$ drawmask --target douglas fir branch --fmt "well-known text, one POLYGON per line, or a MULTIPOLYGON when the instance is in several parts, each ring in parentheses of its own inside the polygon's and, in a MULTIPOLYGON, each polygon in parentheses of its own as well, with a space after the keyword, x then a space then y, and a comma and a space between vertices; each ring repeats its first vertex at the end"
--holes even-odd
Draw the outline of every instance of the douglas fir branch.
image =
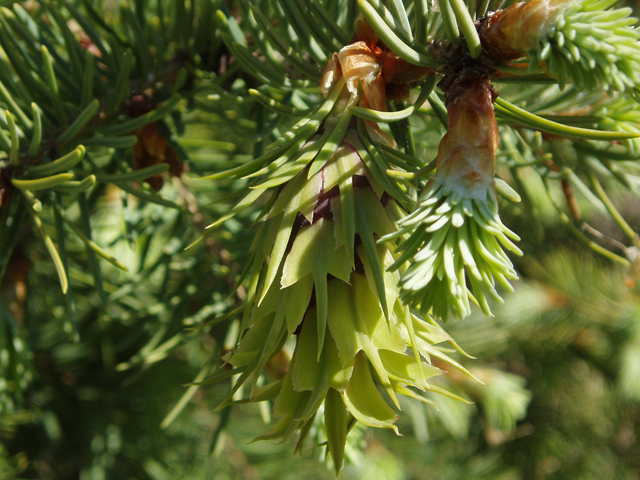
MULTIPOLYGON (((152 277, 156 266, 178 255, 223 254, 212 238, 199 242, 234 218, 254 222, 254 236, 243 273, 229 281, 233 293, 223 308, 209 306, 213 293, 198 302, 208 305, 188 319, 199 328, 228 328, 213 355, 220 370, 200 385, 233 379, 219 410, 236 403, 269 402, 275 422, 259 439, 296 439, 299 452, 307 439, 326 446, 337 475, 343 466, 348 433, 357 423, 395 430, 404 396, 430 405, 441 395, 463 401, 461 385, 482 383, 455 359, 464 352, 441 326, 449 318, 463 319, 476 309, 488 315, 518 277, 519 237, 501 221, 498 205, 540 226, 523 172, 532 175, 562 223, 584 245, 614 262, 639 269, 630 260, 640 241, 607 194, 610 184, 640 194, 636 172, 640 139, 640 35, 630 8, 616 8, 617 0, 533 0, 522 3, 498 0, 276 0, 264 2, 207 0, 200 19, 184 10, 192 2, 175 2, 176 19, 145 20, 144 1, 122 7, 123 31, 111 28, 88 2, 39 2, 35 16, 17 4, 0 12, 0 102, 6 110, 0 117, 0 274, 5 272, 25 225, 31 225, 60 283, 69 319, 64 328, 76 342, 80 339, 71 279, 93 287, 103 312, 115 301, 124 320, 131 304, 156 308, 126 295, 140 293, 136 286, 119 287, 102 280, 101 261, 122 272, 128 268, 97 243, 92 211, 99 199, 112 194, 175 211, 175 229, 190 225, 177 247, 169 241, 155 267, 144 263, 150 245, 145 243, 135 281, 152 277), (203 172, 188 156, 181 113, 202 105, 253 141, 251 158, 203 172), (629 241, 610 250, 580 219, 574 190, 611 219, 629 241), (69 234, 81 243, 85 273, 70 268, 69 234), (195 185, 213 190, 221 199, 200 205, 188 190, 195 185), (222 315, 206 323, 202 320, 227 308, 222 315)), ((132 223, 145 232, 159 228, 153 213, 149 219, 126 218, 122 238, 133 245, 132 223)), ((0 371, 22 389, 33 378, 14 368, 0 371)), ((180 305, 191 303, 187 295, 165 294, 170 282, 169 267, 160 293, 180 305)), ((123 370, 145 363, 140 355, 118 365, 123 370)), ((237 146, 215 141, 207 143, 227 154, 237 146)), ((149 327, 158 343, 169 327, 149 327)), ((207 264, 200 258, 183 267, 187 272, 207 264)), ((0 407, 12 404, 7 392, 2 392, 0 407)), ((161 347, 169 349, 181 340, 173 338, 161 347)), ((159 312, 172 312, 174 303, 167 303, 159 312)))
MULTIPOLYGON (((399 394, 431 402, 419 393, 424 390, 454 396, 429 379, 443 373, 444 364, 469 373, 446 353, 443 342, 459 348, 437 323, 451 315, 460 318, 470 315, 474 304, 491 316, 490 301, 504 302, 498 290, 514 291, 509 281, 519 278, 507 252, 519 256, 518 236, 505 226, 498 215, 497 185, 506 198, 519 197, 495 174, 501 131, 496 118, 496 101, 506 119, 518 121, 521 109, 499 99, 500 90, 491 83, 539 80, 577 89, 634 90, 638 79, 638 36, 629 9, 608 9, 614 2, 535 0, 492 12, 471 12, 460 0, 440 1, 439 12, 427 11, 424 1, 413 2, 414 26, 397 1, 391 11, 382 2, 361 0, 362 15, 357 19, 351 41, 336 52, 326 51, 320 85, 324 99, 318 107, 288 130, 255 161, 214 177, 250 178, 250 192, 221 222, 245 208, 264 194, 268 197, 254 243, 239 344, 225 359, 240 374, 222 408, 246 383, 245 401, 273 400, 277 424, 261 438, 287 438, 298 431, 300 450, 322 405, 329 450, 337 473, 341 468, 347 433, 355 422, 395 429, 399 394), (426 101, 447 127, 434 161, 418 156, 406 119, 426 101), (269 361, 292 337, 296 341, 287 375, 257 389, 257 382, 269 361), (444 94, 444 103, 434 89, 435 83, 444 94), (418 100, 411 91, 419 86, 418 100)), ((565 126, 527 113, 527 126, 555 134, 598 139, 601 132, 565 126)), ((244 47, 228 37, 230 49, 239 55, 244 47)), ((278 103, 256 91, 254 95, 266 105, 278 103)), ((255 9, 251 11, 260 25, 266 25, 262 14, 255 9)), ((310 58, 295 56, 295 63, 315 64, 310 58)), ((630 138, 635 135, 611 134, 607 140, 630 138)))

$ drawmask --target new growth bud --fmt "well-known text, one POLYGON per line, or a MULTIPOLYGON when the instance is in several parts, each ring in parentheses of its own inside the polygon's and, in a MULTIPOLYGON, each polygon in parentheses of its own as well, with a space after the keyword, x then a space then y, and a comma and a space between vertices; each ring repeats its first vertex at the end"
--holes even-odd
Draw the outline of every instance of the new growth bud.
POLYGON ((450 310, 455 316, 464 317, 470 314, 469 298, 480 306, 487 315, 491 314, 485 293, 501 303, 501 298, 496 290, 496 281, 509 291, 513 290, 507 279, 518 279, 513 266, 503 250, 503 246, 517 254, 522 253, 507 237, 518 239, 499 219, 495 191, 495 161, 498 142, 498 131, 493 108, 494 92, 488 79, 471 70, 465 70, 445 80, 443 87, 447 95, 448 131, 441 141, 436 162, 436 173, 422 194, 415 211, 398 222, 399 231, 382 239, 387 240, 408 235, 397 249, 402 253, 391 269, 398 269, 409 259, 410 265, 403 274, 400 283, 402 300, 425 314, 430 312, 445 320, 450 310), (472 288, 467 287, 467 278, 472 288))
POLYGON ((540 41, 544 39, 556 24, 559 17, 574 0, 533 0, 528 2, 518 3, 508 8, 499 11, 492 15, 482 27, 481 41, 484 49, 493 57, 502 61, 521 58, 525 52, 535 49, 540 41))
POLYGON ((534 0, 524 3, 519 3, 495 13, 480 26, 480 37, 484 49, 496 62, 507 62, 528 55, 530 59, 529 70, 534 71, 541 66, 552 76, 557 78, 562 88, 570 80, 580 89, 592 89, 599 86, 609 89, 623 90, 635 87, 640 81, 640 32, 634 28, 637 19, 630 17, 631 8, 605 10, 617 2, 590 0, 534 0))

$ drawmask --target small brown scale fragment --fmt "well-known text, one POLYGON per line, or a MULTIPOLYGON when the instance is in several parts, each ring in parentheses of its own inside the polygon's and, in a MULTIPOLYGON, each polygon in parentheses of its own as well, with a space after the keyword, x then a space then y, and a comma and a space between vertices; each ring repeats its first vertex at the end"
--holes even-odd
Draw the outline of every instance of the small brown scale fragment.
MULTIPOLYGON (((173 176, 180 176, 184 170, 184 166, 181 160, 161 133, 158 123, 150 123, 135 132, 138 141, 133 149, 135 170, 162 163, 167 163, 169 166, 169 173, 173 176)), ((160 174, 145 180, 154 190, 159 191, 163 185, 163 175, 160 174)))
POLYGON ((5 169, 0 169, 0 208, 5 208, 9 206, 12 192, 13 188, 8 171, 5 169))

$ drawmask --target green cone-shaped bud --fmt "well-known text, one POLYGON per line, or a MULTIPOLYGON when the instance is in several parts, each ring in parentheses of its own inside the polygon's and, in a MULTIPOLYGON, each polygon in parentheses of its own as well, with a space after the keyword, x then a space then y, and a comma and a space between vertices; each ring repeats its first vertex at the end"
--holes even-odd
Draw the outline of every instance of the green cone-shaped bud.
POLYGON ((357 132, 353 127, 351 107, 361 100, 369 107, 384 107, 384 84, 373 51, 362 41, 345 48, 329 63, 322 86, 327 100, 311 117, 300 122, 270 147, 265 155, 245 167, 221 176, 258 178, 252 190, 220 223, 256 200, 263 191, 272 190, 271 197, 260 216, 261 223, 251 249, 252 262, 249 268, 247 295, 238 346, 224 358, 241 373, 222 405, 228 404, 243 385, 248 385, 243 402, 274 400, 273 414, 278 421, 261 439, 287 438, 300 431, 299 451, 322 404, 329 448, 337 473, 342 463, 349 415, 365 425, 394 429, 400 406, 398 393, 431 404, 417 393, 428 389, 456 397, 428 383, 428 379, 444 372, 430 363, 433 356, 469 374, 463 367, 445 354, 438 344, 447 343, 457 348, 453 341, 435 322, 416 317, 400 300, 399 273, 389 269, 394 262, 395 241, 377 242, 397 230, 395 219, 402 215, 396 200, 414 204, 405 191, 390 182, 384 174, 387 165, 373 143, 384 142, 388 135, 372 122, 359 122, 357 132), (283 378, 267 378, 267 385, 255 388, 268 363, 293 336, 296 340, 289 368, 283 378))
POLYGON ((278 420, 275 426, 261 438, 287 438, 299 430, 303 437, 321 405, 330 396, 330 408, 325 407, 326 430, 332 435, 330 449, 338 469, 346 434, 344 418, 340 412, 346 411, 361 423, 376 427, 396 429, 398 393, 430 403, 416 391, 431 389, 428 378, 443 373, 430 363, 433 356, 466 372, 460 365, 446 355, 436 344, 446 342, 455 345, 449 336, 435 323, 417 318, 401 301, 398 287, 399 273, 387 271, 394 261, 392 241, 376 245, 376 240, 395 231, 394 217, 398 208, 373 179, 353 146, 345 140, 322 169, 309 178, 307 168, 287 183, 266 215, 253 247, 255 252, 245 331, 237 348, 226 358, 230 364, 244 370, 237 385, 249 380, 254 386, 266 364, 280 349, 289 336, 296 335, 296 345, 286 377, 254 391, 245 401, 275 398, 274 415, 278 420))

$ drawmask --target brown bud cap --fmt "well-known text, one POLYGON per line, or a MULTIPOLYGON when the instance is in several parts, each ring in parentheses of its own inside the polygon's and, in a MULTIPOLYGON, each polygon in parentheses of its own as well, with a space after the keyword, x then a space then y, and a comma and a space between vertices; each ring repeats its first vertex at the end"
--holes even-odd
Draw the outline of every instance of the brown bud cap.
POLYGON ((352 95, 357 95, 357 82, 361 82, 369 83, 375 79, 380 69, 374 52, 364 41, 360 41, 342 48, 338 55, 343 76, 344 75, 347 86, 352 95))
POLYGON ((446 85, 446 103, 448 114, 448 131, 441 141, 436 161, 437 179, 467 197, 484 197, 488 188, 493 192, 497 148, 498 144, 498 128, 493 107, 493 102, 496 95, 488 79, 472 71, 468 72, 463 71, 446 85))
POLYGON ((362 41, 366 43, 371 49, 378 43, 379 39, 378 35, 374 31, 367 21, 362 13, 358 17, 355 23, 355 30, 354 34, 352 38, 352 42, 357 42, 362 41))
POLYGON ((412 83, 420 80, 432 73, 436 71, 433 68, 414 65, 402 59, 392 52, 388 50, 383 52, 381 64, 382 73, 387 83, 404 84, 412 83))
POLYGON ((341 76, 342 74, 340 66, 339 58, 337 53, 333 53, 333 54, 328 61, 323 71, 320 84, 321 91, 324 97, 326 98, 333 87, 341 76))

